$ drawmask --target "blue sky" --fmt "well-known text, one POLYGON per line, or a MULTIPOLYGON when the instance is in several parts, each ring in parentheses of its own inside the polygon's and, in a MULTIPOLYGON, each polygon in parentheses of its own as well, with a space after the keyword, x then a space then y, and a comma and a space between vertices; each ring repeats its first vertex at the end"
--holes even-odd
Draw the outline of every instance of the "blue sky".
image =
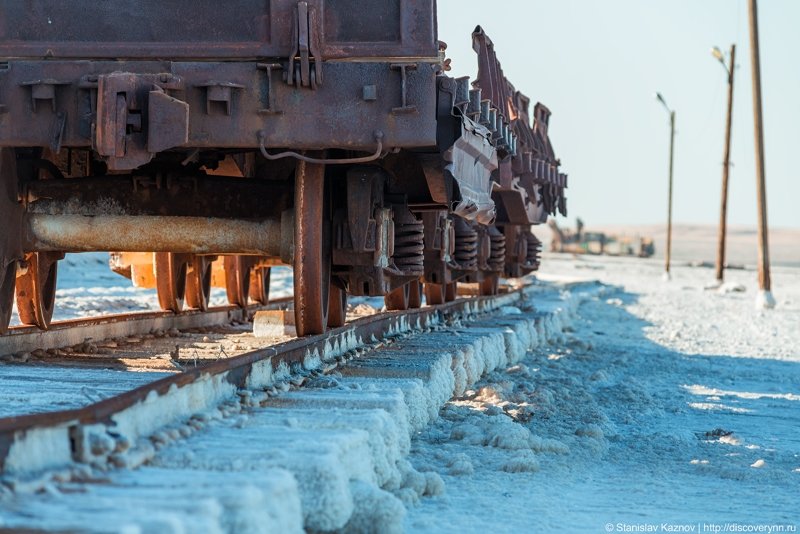
MULTIPOLYGON (((673 217, 676 222, 717 224, 719 215, 726 92, 726 72, 710 54, 712 45, 727 51, 732 43, 737 43, 737 65, 734 104, 728 224, 756 226, 753 114, 747 0, 505 0, 492 3, 474 0, 438 0, 439 38, 448 43, 448 56, 452 58, 453 75, 476 75, 476 57, 471 48, 471 32, 479 22, 493 41, 507 78, 520 90, 553 110, 549 134, 565 171, 570 175, 569 217, 581 216, 589 225, 662 223, 666 218, 669 116, 652 95, 659 90, 677 114, 673 217)), ((760 0, 759 15, 769 225, 776 227, 800 228, 800 33, 800 0, 760 0)))

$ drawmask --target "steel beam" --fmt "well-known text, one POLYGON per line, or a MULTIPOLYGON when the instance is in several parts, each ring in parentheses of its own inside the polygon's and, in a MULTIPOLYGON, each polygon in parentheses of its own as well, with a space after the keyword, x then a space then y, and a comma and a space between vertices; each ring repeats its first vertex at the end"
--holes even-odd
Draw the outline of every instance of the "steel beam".
POLYGON ((266 256, 290 255, 293 225, 288 217, 282 224, 280 217, 257 221, 198 217, 103 215, 99 216, 59 215, 29 213, 24 216, 25 250, 29 252, 50 251, 74 252, 115 251, 192 253, 197 254, 248 254, 266 256))

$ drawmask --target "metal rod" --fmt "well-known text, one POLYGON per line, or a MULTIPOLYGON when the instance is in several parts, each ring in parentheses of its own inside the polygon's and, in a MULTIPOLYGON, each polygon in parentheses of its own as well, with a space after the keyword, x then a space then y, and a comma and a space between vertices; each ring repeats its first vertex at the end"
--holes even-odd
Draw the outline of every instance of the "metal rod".
POLYGON ((665 271, 668 276, 670 273, 672 225, 672 209, 673 187, 673 173, 674 151, 675 121, 675 111, 670 111, 670 126, 671 130, 670 137, 670 150, 669 173, 668 200, 667 240, 665 267, 665 271))
POLYGON ((728 94, 723 167, 720 219, 716 264, 716 280, 722 283, 724 275, 724 267, 725 263, 727 206, 729 175, 729 168, 732 122, 735 58, 736 45, 732 43, 730 51, 730 64, 728 70, 728 94))
POLYGON ((30 213, 25 215, 26 251, 52 251, 75 252, 106 251, 195 253, 202 254, 251 254, 269 256, 281 256, 282 239, 280 218, 257 221, 195 217, 153 216, 106 216, 54 215, 30 213))
POLYGON ((771 289, 768 236, 765 176, 763 130, 762 104, 757 9, 757 0, 749 0, 749 11, 751 55, 755 136, 756 168, 758 212, 758 261, 759 287, 763 291, 768 293, 771 289))
POLYGON ((376 130, 373 134, 376 141, 376 150, 369 156, 345 158, 314 158, 292 151, 286 151, 275 154, 268 153, 265 145, 267 133, 262 129, 258 134, 260 152, 267 160, 275 160, 290 157, 309 163, 318 164, 351 164, 371 162, 381 157, 383 150, 383 132, 376 130))

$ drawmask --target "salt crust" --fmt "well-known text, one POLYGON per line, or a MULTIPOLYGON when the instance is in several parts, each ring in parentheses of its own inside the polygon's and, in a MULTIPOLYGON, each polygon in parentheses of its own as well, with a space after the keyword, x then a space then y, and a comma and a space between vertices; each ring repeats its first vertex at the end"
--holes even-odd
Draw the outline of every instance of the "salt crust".
MULTIPOLYGON (((111 493, 119 491, 118 501, 155 511, 144 517, 132 517, 129 523, 114 522, 120 532, 159 530, 177 532, 199 529, 208 532, 293 532, 300 527, 313 531, 384 532, 401 531, 406 507, 426 495, 438 495, 446 490, 439 474, 417 471, 407 462, 410 436, 424 428, 451 397, 462 394, 488 372, 518 363, 532 347, 565 340, 562 330, 577 306, 573 295, 566 293, 543 303, 546 310, 531 314, 506 306, 499 315, 441 331, 398 341, 391 350, 368 355, 323 388, 308 388, 268 398, 265 410, 237 408, 222 401, 237 394, 223 377, 208 377, 193 387, 170 391, 172 413, 165 413, 157 395, 116 418, 115 437, 125 436, 132 444, 128 454, 141 454, 150 467, 115 475, 111 493), (195 420, 204 431, 185 437, 178 428, 162 430, 182 414, 195 412, 214 402, 223 404, 195 420), (134 489, 150 483, 148 496, 175 489, 178 484, 165 482, 173 472, 197 493, 193 497, 179 496, 148 500, 134 489), (141 442, 145 435, 160 433, 155 448, 141 442), (265 498, 281 496, 269 506, 265 498)), ((498 414, 465 423, 454 434, 462 433, 461 439, 478 441, 487 446, 521 451, 521 455, 501 467, 508 472, 537 471, 536 450, 560 448, 535 436, 505 416, 498 414)), ((68 517, 72 526, 98 531, 111 526, 90 515, 83 500, 73 505, 55 491, 50 498, 26 500, 24 508, 36 507, 42 524, 57 517, 68 517)), ((250 376, 252 388, 272 387, 289 376, 289 369, 263 365, 250 376)), ((330 354, 354 346, 362 340, 344 339, 321 354, 308 354, 304 366, 312 369, 331 359, 330 354)), ((453 473, 467 474, 473 469, 467 458, 455 458, 450 467, 453 473)))

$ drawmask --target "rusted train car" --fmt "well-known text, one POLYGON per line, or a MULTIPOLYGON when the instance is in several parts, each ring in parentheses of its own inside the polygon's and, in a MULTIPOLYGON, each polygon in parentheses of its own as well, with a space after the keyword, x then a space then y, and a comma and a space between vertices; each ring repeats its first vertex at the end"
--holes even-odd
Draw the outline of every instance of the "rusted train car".
POLYGON ((419 306, 423 290, 430 304, 452 299, 458 281, 478 282, 485 295, 497 291, 497 276, 518 277, 537 268, 540 243, 529 230, 557 210, 565 212, 565 180, 548 138, 549 109, 531 102, 505 79, 492 43, 479 26, 471 36, 479 61, 478 80, 450 77, 445 44, 437 40, 435 0, 227 0, 105 0, 0 0, 0 332, 7 330, 15 298, 22 322, 47 328, 53 313, 58 260, 67 252, 118 251, 150 254, 161 307, 179 312, 183 306, 206 307, 214 258, 224 258, 225 282, 231 302, 244 306, 249 298, 266 301, 270 266, 282 264, 293 266, 296 327, 299 335, 319 333, 344 321, 346 295, 384 295, 389 309, 419 306))

